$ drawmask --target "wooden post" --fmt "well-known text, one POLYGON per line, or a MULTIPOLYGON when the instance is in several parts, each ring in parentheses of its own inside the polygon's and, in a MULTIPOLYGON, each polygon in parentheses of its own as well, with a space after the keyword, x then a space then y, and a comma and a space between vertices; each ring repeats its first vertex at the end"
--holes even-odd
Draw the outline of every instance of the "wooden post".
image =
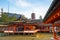
POLYGON ((16 26, 14 24, 14 34, 16 31, 16 26))
POLYGON ((8 27, 8 37, 9 35, 10 27, 8 27))
POLYGON ((26 25, 24 25, 24 32, 26 29, 26 25))
POLYGON ((54 29, 54 25, 53 23, 52 28, 54 40, 57 40, 56 35, 56 33, 54 29))
POLYGON ((48 27, 48 33, 50 31, 50 27, 48 27))
POLYGON ((28 30, 32 30, 32 26, 30 24, 28 28, 30 29, 28 30))
POLYGON ((45 26, 43 26, 43 30, 44 29, 43 32, 46 32, 46 28, 48 27, 44 28, 45 26))

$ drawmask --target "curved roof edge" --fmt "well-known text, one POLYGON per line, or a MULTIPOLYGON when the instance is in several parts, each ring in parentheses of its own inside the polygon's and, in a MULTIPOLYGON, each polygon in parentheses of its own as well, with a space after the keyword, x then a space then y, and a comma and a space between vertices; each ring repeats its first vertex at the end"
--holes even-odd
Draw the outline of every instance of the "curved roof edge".
POLYGON ((43 22, 47 20, 46 19, 52 14, 51 10, 52 12, 54 8, 60 1, 60 0, 53 0, 53 1, 50 6, 43 20, 43 22))

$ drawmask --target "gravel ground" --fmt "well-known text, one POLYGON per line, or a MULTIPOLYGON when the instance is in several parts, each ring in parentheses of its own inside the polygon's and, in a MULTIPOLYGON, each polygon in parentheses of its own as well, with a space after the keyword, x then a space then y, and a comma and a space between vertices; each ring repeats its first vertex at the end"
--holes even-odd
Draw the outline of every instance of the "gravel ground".
POLYGON ((39 33, 35 35, 16 35, 6 36, 0 37, 0 40, 49 40, 54 36, 52 34, 48 33, 39 33))

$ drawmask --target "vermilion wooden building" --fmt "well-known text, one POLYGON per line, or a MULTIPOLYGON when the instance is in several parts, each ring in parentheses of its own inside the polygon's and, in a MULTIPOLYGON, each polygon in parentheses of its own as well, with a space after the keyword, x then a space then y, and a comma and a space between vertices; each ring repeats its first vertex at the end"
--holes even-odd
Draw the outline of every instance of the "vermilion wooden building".
POLYGON ((50 31, 50 27, 52 27, 53 37, 54 35, 54 40, 57 39, 55 40, 59 40, 55 37, 57 37, 56 32, 60 32, 60 0, 53 0, 53 1, 45 16, 43 21, 43 25, 42 23, 40 24, 30 23, 18 22, 20 21, 16 22, 16 21, 9 24, 8 27, 4 27, 4 33, 36 33, 38 30, 37 29, 39 29, 40 32, 41 31, 45 31, 43 32, 50 31), (36 27, 38 26, 38 28, 36 27), (46 26, 47 25, 49 26, 46 26))
MULTIPOLYGON (((58 40, 58 39, 56 39, 56 32, 60 32, 60 0, 53 0, 52 4, 51 5, 50 8, 48 10, 43 21, 45 24, 52 24, 52 31, 53 31, 53 35, 54 35, 54 40, 56 39, 56 40, 58 40), (57 31, 58 30, 58 31, 57 31)), ((60 39, 59 40, 60 40, 60 39)))
POLYGON ((8 27, 5 28, 4 33, 36 33, 37 32, 36 25, 37 24, 28 23, 17 21, 13 22, 11 22, 8 27))

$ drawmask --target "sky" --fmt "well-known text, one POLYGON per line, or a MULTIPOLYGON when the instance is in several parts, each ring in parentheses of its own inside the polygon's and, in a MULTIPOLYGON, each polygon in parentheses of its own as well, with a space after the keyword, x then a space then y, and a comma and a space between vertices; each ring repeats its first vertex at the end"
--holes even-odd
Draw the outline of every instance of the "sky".
MULTIPOLYGON (((0 0, 0 9, 3 8, 4 12, 8 12, 8 8, 9 8, 9 12, 12 13, 21 14, 25 15, 25 17, 29 18, 27 19, 31 18, 31 13, 35 13, 36 20, 37 18, 38 20, 41 15, 43 19, 50 6, 53 0, 0 0), (8 5, 9 5, 9 6, 8 7, 8 5)), ((1 13, 1 9, 0 11, 1 13)))

